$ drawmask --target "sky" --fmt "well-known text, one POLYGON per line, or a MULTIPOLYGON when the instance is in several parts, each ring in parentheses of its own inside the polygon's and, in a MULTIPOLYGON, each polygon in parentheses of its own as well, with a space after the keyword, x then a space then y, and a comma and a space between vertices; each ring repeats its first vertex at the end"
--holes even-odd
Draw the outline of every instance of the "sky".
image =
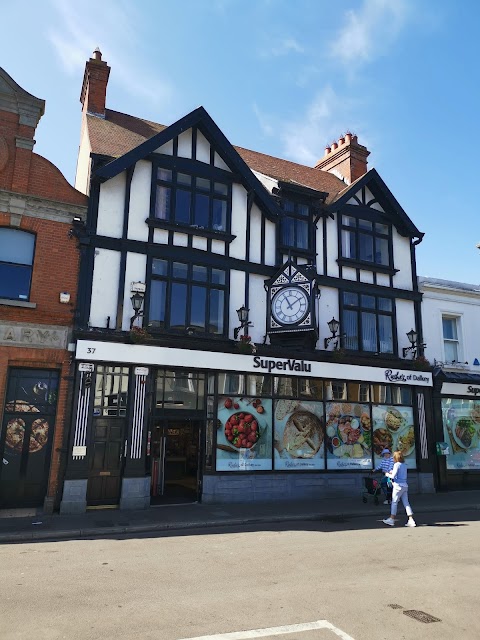
POLYGON ((0 64, 26 91, 46 100, 46 111, 37 130, 35 151, 56 164, 70 182, 74 182, 81 113, 79 98, 85 63, 98 45, 111 68, 106 107, 168 125, 202 104, 232 144, 313 166, 324 153, 325 146, 350 129, 370 151, 369 168, 375 167, 410 218, 426 236, 417 249, 417 274, 469 283, 480 283, 480 236, 477 188, 479 171, 477 134, 480 111, 479 64, 480 3, 475 0, 218 0, 21 0, 15 3, 0 0, 3 27, 0 42, 0 64))

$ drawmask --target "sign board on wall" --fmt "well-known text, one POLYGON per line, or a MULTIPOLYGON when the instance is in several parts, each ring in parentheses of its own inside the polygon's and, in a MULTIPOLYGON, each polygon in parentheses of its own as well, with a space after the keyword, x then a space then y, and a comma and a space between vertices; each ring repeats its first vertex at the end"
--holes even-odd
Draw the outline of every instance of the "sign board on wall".
POLYGON ((475 398, 476 397, 480 398, 480 382, 477 384, 461 384, 443 382, 442 387, 441 394, 449 396, 453 395, 458 396, 463 396, 475 398))
POLYGON ((313 361, 291 358, 275 358, 253 355, 244 355, 219 352, 208 352, 195 350, 160 347, 79 340, 77 344, 76 359, 81 360, 99 361, 161 366, 167 366, 257 373, 268 373, 274 375, 285 375, 353 380, 367 380, 371 382, 405 385, 432 386, 432 373, 387 368, 372 367, 313 361))
POLYGON ((68 328, 60 326, 38 325, 27 323, 5 322, 0 321, 0 345, 8 345, 33 348, 51 348, 66 349, 67 345, 68 328))

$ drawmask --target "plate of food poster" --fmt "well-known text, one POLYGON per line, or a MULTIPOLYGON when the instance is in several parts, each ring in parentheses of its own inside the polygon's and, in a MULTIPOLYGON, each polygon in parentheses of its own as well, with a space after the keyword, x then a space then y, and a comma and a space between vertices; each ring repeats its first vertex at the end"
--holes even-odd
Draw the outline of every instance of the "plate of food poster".
POLYGON ((217 426, 217 459, 216 470, 221 471, 258 470, 271 470, 272 466, 271 449, 271 423, 272 419, 271 400, 249 397, 221 396, 219 400, 217 412, 218 421, 217 426))
POLYGON ((395 440, 394 450, 398 450, 401 451, 404 457, 408 457, 414 452, 415 448, 415 434, 413 425, 408 425, 402 429, 402 430, 397 436, 395 440))
POLYGON ((275 460, 275 469, 324 469, 324 444, 325 434, 323 412, 323 403, 291 400, 276 400, 274 414, 275 422, 274 438, 275 460))
POLYGON ((477 447, 478 443, 478 434, 476 424, 472 417, 464 416, 457 418, 452 430, 453 436, 459 446, 465 449, 472 449, 477 447))
POLYGON ((354 403, 341 403, 328 403, 326 407, 327 421, 326 425, 327 447, 330 454, 337 458, 349 458, 352 462, 352 466, 363 466, 360 460, 371 460, 371 421, 368 406, 354 403))

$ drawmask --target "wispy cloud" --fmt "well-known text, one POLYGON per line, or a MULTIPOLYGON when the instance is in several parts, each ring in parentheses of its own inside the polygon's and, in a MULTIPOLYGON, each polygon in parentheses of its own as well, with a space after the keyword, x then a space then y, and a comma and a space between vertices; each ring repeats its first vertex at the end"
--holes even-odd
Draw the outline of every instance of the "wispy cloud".
POLYGON ((344 24, 334 38, 330 46, 330 55, 344 64, 357 67, 361 64, 369 62, 382 53, 394 42, 406 24, 410 13, 410 8, 408 0, 365 0, 359 10, 350 10, 346 12, 344 24))
POLYGON ((261 57, 264 58, 279 57, 288 55, 292 53, 297 54, 301 54, 305 53, 305 49, 299 43, 296 39, 290 36, 288 36, 278 40, 274 43, 264 47, 260 52, 261 57))
POLYGON ((92 0, 88 0, 75 4, 66 0, 50 0, 57 15, 57 23, 49 29, 48 38, 53 46, 66 73, 71 75, 81 73, 87 59, 98 45, 109 64, 115 67, 115 81, 130 94, 140 97, 155 105, 163 103, 171 97, 172 88, 169 82, 148 69, 143 60, 138 60, 138 34, 140 30, 141 17, 132 4, 119 0, 103 0, 102 4, 92 0))
POLYGON ((317 93, 304 114, 292 121, 283 123, 280 130, 286 157, 303 164, 313 166, 323 154, 324 145, 335 139, 348 129, 355 129, 355 123, 351 121, 351 114, 359 111, 360 104, 355 101, 338 94, 331 86, 327 85, 317 93))

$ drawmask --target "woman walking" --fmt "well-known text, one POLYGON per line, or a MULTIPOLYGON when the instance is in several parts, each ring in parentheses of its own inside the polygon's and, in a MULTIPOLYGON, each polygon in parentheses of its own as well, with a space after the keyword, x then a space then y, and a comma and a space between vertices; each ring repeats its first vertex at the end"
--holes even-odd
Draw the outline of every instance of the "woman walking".
POLYGON ((404 457, 401 451, 396 451, 393 453, 394 465, 392 471, 386 473, 385 475, 393 480, 393 488, 391 510, 391 514, 389 518, 383 520, 384 524, 391 526, 395 526, 395 520, 399 500, 401 499, 405 508, 408 520, 405 526, 410 527, 415 527, 416 523, 413 517, 413 512, 408 500, 407 466, 404 461, 404 457))

